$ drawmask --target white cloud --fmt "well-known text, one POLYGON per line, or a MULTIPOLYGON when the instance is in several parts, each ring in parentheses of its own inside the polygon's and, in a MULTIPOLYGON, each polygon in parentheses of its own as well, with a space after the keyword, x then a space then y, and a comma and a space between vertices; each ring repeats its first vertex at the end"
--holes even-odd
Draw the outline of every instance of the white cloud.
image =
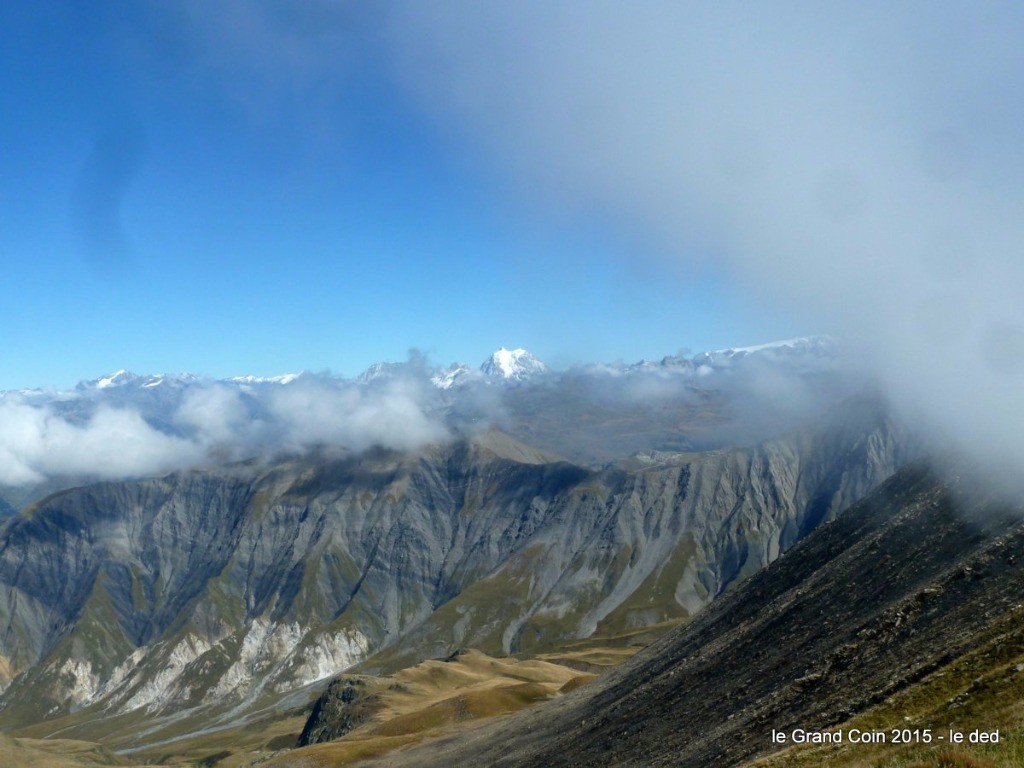
POLYGON ((429 393, 423 383, 414 378, 397 377, 383 382, 374 382, 367 386, 339 384, 323 379, 302 380, 272 392, 267 403, 267 411, 282 438, 282 445, 289 450, 298 451, 320 444, 341 444, 358 451, 377 444, 396 449, 411 449, 446 438, 447 432, 438 419, 427 414, 425 401, 429 393))
MULTIPOLYGON (((598 3, 396 3, 384 13, 337 11, 335 4, 218 4, 208 13, 194 2, 170 13, 194 39, 198 69, 244 91, 237 99, 292 116, 284 94, 301 93, 313 102, 349 81, 351 58, 367 53, 356 38, 374 39, 374 54, 393 64, 395 80, 487 167, 504 174, 539 216, 599 215, 647 238, 682 263, 713 263, 751 294, 805 314, 809 332, 839 332, 861 337, 874 352, 873 366, 895 402, 979 455, 1018 465, 1024 461, 1024 300, 1024 186, 1023 106, 1017 92, 1024 77, 1024 9, 1015 4, 835 3, 598 3)), ((217 388, 197 393, 183 403, 175 421, 184 437, 153 430, 133 411, 99 411, 82 424, 25 404, 0 404, 0 478, 34 479, 55 472, 80 472, 90 450, 101 467, 160 467, 226 446, 233 451, 305 448, 321 441, 409 448, 444 434, 417 382, 395 382, 359 389, 313 380, 255 403, 217 388), (114 462, 114 446, 131 447, 136 455, 114 462)))
POLYGON ((251 442, 252 436, 259 432, 263 426, 262 422, 251 413, 238 390, 218 383, 188 388, 176 412, 173 420, 183 428, 196 435, 199 442, 208 445, 225 445, 242 441, 251 442))
POLYGON ((405 4, 392 17, 390 34, 400 76, 425 111, 517 186, 542 216, 596 214, 647 236, 682 263, 713 263, 746 291, 806 317, 809 330, 861 336, 875 352, 874 366, 895 402, 978 456, 1024 462, 1024 349, 1024 216, 1023 108, 1017 92, 1024 75, 1024 9, 1013 4, 855 3, 696 4, 599 2, 587 4, 405 4))
POLYGON ((48 407, 32 406, 17 402, 3 401, 0 405, 0 483, 11 485, 40 481, 54 475, 78 475, 113 478, 158 472, 197 462, 202 458, 202 448, 194 441, 165 434, 148 425, 137 411, 102 407, 81 424, 72 423, 48 407))
POLYGON ((55 404, 30 404, 13 395, 0 400, 0 485, 20 485, 62 476, 112 479, 156 474, 205 463, 303 452, 322 445, 341 446, 356 451, 376 446, 408 451, 449 437, 434 400, 437 396, 420 370, 414 366, 384 381, 356 384, 324 376, 305 376, 286 385, 272 385, 251 393, 218 383, 196 384, 188 388, 169 414, 162 404, 156 411, 143 413, 145 405, 116 408, 106 404, 92 405, 86 400, 64 402, 59 410, 55 404))

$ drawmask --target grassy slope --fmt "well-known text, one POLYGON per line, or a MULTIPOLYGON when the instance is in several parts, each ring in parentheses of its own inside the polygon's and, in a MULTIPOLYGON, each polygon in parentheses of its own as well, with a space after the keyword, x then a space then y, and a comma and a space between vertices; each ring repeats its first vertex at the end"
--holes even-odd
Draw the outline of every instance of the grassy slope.
POLYGON ((433 737, 476 726, 481 719, 509 714, 550 698, 562 695, 588 682, 603 671, 624 661, 658 637, 680 623, 676 620, 612 636, 594 637, 568 644, 560 650, 531 657, 522 655, 518 658, 493 658, 477 650, 466 651, 448 662, 433 660, 421 663, 387 677, 371 678, 385 706, 374 720, 338 740, 281 753, 264 765, 272 766, 346 766, 433 737))
MULTIPOLYGON (((559 695, 564 688, 577 686, 594 675, 564 665, 538 659, 494 658, 472 649, 448 661, 430 660, 401 671, 391 676, 371 679, 374 689, 383 706, 371 722, 354 730, 340 740, 289 751, 267 762, 266 766, 300 765, 306 762, 312 765, 345 766, 361 758, 380 755, 394 749, 483 718, 506 714, 559 695)), ((593 654, 591 650, 576 653, 593 654)))
MULTIPOLYGON (((374 720, 337 741, 294 750, 284 748, 293 743, 305 720, 303 715, 276 716, 242 727, 199 736, 133 757, 165 764, 192 764, 213 757, 220 768, 233 768, 263 758, 268 766, 345 766, 432 737, 471 727, 484 718, 503 715, 571 690, 592 678, 589 672, 612 666, 631 656, 658 631, 637 632, 619 637, 582 641, 557 652, 526 659, 493 658, 478 651, 465 652, 447 662, 432 660, 371 682, 385 706, 374 720)), ((854 744, 791 748, 748 764, 748 768, 813 768, 825 764, 839 768, 1016 768, 1024 764, 1024 605, 981 630, 974 650, 944 663, 917 684, 839 726, 844 730, 932 729, 937 736, 952 728, 967 733, 976 728, 1000 729, 1000 745, 950 745, 946 742, 906 747, 854 744)), ((22 765, 37 768, 74 768, 140 764, 118 758, 94 744, 74 741, 0 738, 0 765, 22 765)), ((656 629, 666 630, 676 621, 656 629)))
POLYGON ((14 738, 0 734, 0 765, 24 768, 96 768, 100 766, 123 766, 127 763, 94 743, 60 739, 41 740, 14 738))
MULTIPOLYGON (((430 660, 382 677, 365 676, 372 690, 378 693, 384 705, 373 721, 339 741, 293 750, 310 708, 269 696, 255 715, 234 726, 202 732, 203 728, 216 725, 189 717, 167 723, 148 735, 146 742, 164 742, 119 758, 107 749, 121 749, 136 742, 140 731, 151 727, 143 710, 104 719, 88 708, 65 717, 17 730, 18 742, 26 755, 35 750, 50 762, 32 763, 0 751, 0 765, 78 766, 111 765, 136 766, 146 761, 163 765, 206 764, 232 768, 277 755, 269 765, 290 765, 309 756, 316 764, 345 765, 358 758, 378 755, 424 738, 466 726, 481 719, 514 712, 583 685, 604 670, 617 665, 680 622, 670 621, 650 627, 575 641, 549 653, 537 655, 521 654, 513 658, 497 658, 472 649, 448 661, 430 660), (59 735, 70 732, 89 741, 60 740, 59 735), (78 745, 66 754, 63 745, 78 745)), ((9 738, 2 748, 15 749, 9 738)))
MULTIPOLYGON (((429 660, 385 677, 366 677, 367 684, 383 706, 373 720, 338 741, 292 750, 308 714, 308 708, 283 711, 271 705, 264 714, 237 726, 180 738, 169 728, 162 733, 170 741, 119 758, 94 742, 25 738, 0 740, 0 764, 63 768, 109 765, 137 766, 146 761, 163 765, 214 765, 218 768, 234 768, 265 760, 267 766, 296 765, 347 765, 361 758, 381 755, 401 746, 467 726, 482 719, 507 714, 570 691, 594 678, 595 674, 628 658, 667 626, 600 641, 596 638, 576 643, 559 652, 533 658, 494 658, 476 650, 465 651, 447 661, 429 660)), ((135 713, 105 725, 104 741, 122 741, 126 735, 144 726, 144 719, 135 713)), ((197 730, 199 723, 183 722, 177 724, 182 734, 197 730)), ((44 736, 38 727, 20 730, 19 736, 44 736)), ((74 714, 60 723, 65 729, 77 719, 74 714)), ((53 732, 53 723, 47 723, 48 732, 53 732)))

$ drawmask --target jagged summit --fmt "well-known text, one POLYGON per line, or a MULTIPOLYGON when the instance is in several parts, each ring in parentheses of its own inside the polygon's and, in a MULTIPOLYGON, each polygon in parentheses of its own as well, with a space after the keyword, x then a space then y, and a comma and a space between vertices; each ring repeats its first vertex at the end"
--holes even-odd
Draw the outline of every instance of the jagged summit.
MULTIPOLYGON (((741 360, 754 359, 787 364, 806 361, 810 364, 835 358, 843 351, 836 338, 825 336, 807 336, 750 346, 727 348, 703 352, 692 356, 670 355, 656 361, 646 359, 626 366, 621 363, 603 364, 595 363, 579 366, 575 370, 597 375, 647 374, 704 374, 711 370, 728 368, 741 360)), ((434 386, 442 390, 456 390, 465 385, 482 381, 503 384, 518 384, 552 372, 549 367, 526 349, 501 347, 476 368, 461 362, 452 363, 449 367, 428 369, 427 373, 434 386)), ((210 379, 189 373, 138 375, 127 369, 121 369, 95 379, 80 382, 75 389, 81 393, 163 387, 182 388, 194 383, 217 381, 224 384, 238 386, 254 386, 286 385, 302 377, 306 372, 269 376, 241 375, 218 380, 210 379)), ((379 362, 373 364, 353 379, 345 380, 361 384, 392 377, 408 369, 408 363, 379 362)))
POLYGON ((92 380, 83 381, 78 384, 77 389, 81 391, 86 390, 106 390, 127 387, 151 388, 163 385, 183 386, 197 382, 200 378, 190 373, 164 374, 159 373, 155 374, 139 375, 124 368, 92 380))
POLYGON ((368 383, 376 380, 385 379, 389 379, 402 374, 403 371, 407 369, 407 363, 385 361, 373 363, 354 379, 361 383, 368 383))
POLYGON ((296 373, 291 373, 274 376, 265 377, 252 375, 246 375, 231 377, 227 381, 240 384, 289 384, 302 376, 307 372, 304 371, 296 373))
POLYGON ((123 386, 131 383, 139 378, 137 375, 125 369, 121 369, 112 373, 89 382, 95 389, 104 389, 112 387, 123 386))
POLYGON ((449 368, 438 372, 431 377, 431 381, 437 389, 445 390, 449 390, 480 379, 483 375, 479 370, 475 369, 464 363, 453 363, 449 368))
POLYGON ((823 335, 800 337, 741 347, 728 348, 710 351, 702 354, 714 358, 732 357, 763 353, 779 355, 806 354, 821 354, 834 352, 837 346, 837 340, 831 336, 823 335))
POLYGON ((481 372, 487 377, 516 382, 525 381, 535 376, 544 374, 549 372, 549 367, 525 349, 519 348, 511 350, 500 346, 480 367, 481 372))
POLYGON ((737 363, 753 360, 770 363, 793 365, 803 368, 812 368, 822 364, 830 365, 842 354, 842 346, 835 338, 825 335, 801 337, 742 347, 726 348, 702 353, 692 357, 692 363, 696 366, 698 373, 705 373, 710 370, 728 368, 737 363))
MULTIPOLYGON (((158 387, 182 388, 194 384, 212 380, 187 372, 169 374, 159 373, 140 375, 125 369, 120 369, 95 379, 81 381, 76 388, 79 392, 132 388, 141 389, 150 389, 158 387)), ((301 377, 304 372, 265 377, 252 375, 236 376, 221 380, 223 383, 239 385, 268 384, 287 384, 301 377)))

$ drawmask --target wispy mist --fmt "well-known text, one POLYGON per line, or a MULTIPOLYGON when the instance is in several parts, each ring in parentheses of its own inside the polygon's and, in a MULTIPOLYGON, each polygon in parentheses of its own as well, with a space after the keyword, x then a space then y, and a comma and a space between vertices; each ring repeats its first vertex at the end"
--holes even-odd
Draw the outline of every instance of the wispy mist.
POLYGON ((427 112, 550 214, 598 213, 646 235, 681 263, 712 263, 756 296, 803 315, 809 327, 861 338, 874 355, 873 367, 896 403, 977 455, 1024 461, 1024 348, 1024 253, 1022 108, 1018 92, 1024 73, 1024 10, 1011 4, 738 4, 498 4, 452 3, 442 7, 410 4, 393 17, 391 32, 402 77, 427 112))
POLYGON ((46 488, 98 478, 115 479, 151 475, 200 465, 301 455, 324 447, 359 452, 374 446, 407 452, 497 427, 547 452, 584 464, 599 465, 623 459, 637 451, 697 450, 758 442, 815 420, 847 396, 863 393, 866 383, 854 358, 832 341, 809 341, 752 354, 725 352, 625 365, 582 365, 563 372, 542 372, 525 381, 507 381, 476 372, 448 390, 437 385, 439 369, 415 350, 407 362, 378 364, 354 379, 308 373, 277 380, 207 380, 188 375, 135 377, 123 371, 65 392, 4 393, 0 398, 0 486, 45 484, 46 488))
POLYGON ((447 431, 438 415, 431 412, 433 395, 426 380, 415 377, 396 376, 383 381, 361 386, 334 386, 322 381, 299 382, 274 392, 267 402, 267 413, 280 433, 281 444, 289 450, 300 450, 321 444, 340 444, 358 451, 377 444, 402 451, 445 439, 447 431))
POLYGON ((141 126, 129 118, 121 116, 108 124, 98 135, 86 160, 76 176, 72 197, 72 219, 80 250, 89 268, 100 277, 109 279, 117 276, 132 265, 132 247, 122 222, 122 207, 131 183, 140 170, 145 154, 145 137, 141 126))

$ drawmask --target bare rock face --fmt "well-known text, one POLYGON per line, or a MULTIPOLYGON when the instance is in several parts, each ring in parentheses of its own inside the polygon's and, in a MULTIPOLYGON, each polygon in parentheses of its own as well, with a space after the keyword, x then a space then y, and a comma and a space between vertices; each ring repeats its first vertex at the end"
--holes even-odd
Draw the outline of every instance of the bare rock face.
POLYGON ((235 706, 265 694, 295 690, 361 664, 367 671, 391 669, 468 646, 496 653, 540 649, 602 629, 628 628, 693 614, 734 583, 757 571, 882 482, 914 454, 909 440, 869 403, 855 403, 826 425, 751 448, 665 458, 641 470, 590 470, 559 461, 494 434, 405 454, 374 450, 358 455, 318 455, 267 466, 249 465, 176 473, 160 479, 90 485, 55 494, 0 527, 0 653, 6 662, 0 725, 35 722, 89 706, 111 713, 143 710, 153 715, 235 706))
POLYGON ((329 741, 340 738, 361 725, 369 721, 380 708, 379 704, 368 690, 365 681, 357 677, 342 677, 332 681, 325 691, 318 697, 298 741, 299 747, 329 741))

